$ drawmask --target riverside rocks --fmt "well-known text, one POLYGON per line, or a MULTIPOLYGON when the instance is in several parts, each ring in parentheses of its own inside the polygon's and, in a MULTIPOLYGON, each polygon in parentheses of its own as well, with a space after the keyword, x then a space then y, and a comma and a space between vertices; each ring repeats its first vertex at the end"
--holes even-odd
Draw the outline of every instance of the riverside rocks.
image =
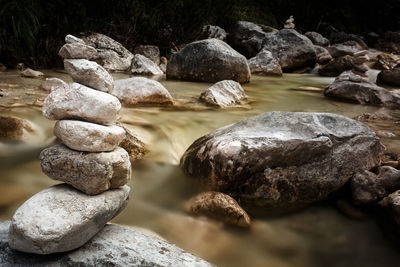
POLYGON ((55 89, 59 87, 68 87, 68 84, 62 80, 57 78, 46 78, 46 80, 42 82, 39 88, 42 90, 47 91, 45 92, 50 92, 55 89))
POLYGON ((334 77, 340 75, 342 72, 351 70, 353 68, 354 64, 354 59, 352 56, 346 55, 346 56, 335 58, 329 62, 325 65, 324 65, 319 69, 318 73, 322 76, 334 77))
POLYGON ((201 94, 199 99, 209 105, 225 108, 230 106, 239 105, 245 101, 247 97, 243 89, 239 83, 231 80, 225 80, 217 83, 207 89, 201 94))
POLYGON ((97 52, 97 51, 94 47, 87 45, 83 43, 83 44, 79 42, 74 42, 72 43, 68 43, 61 47, 59 51, 59 55, 65 59, 90 59, 94 58, 97 52))
POLYGON ((33 132, 33 128, 31 124, 27 121, 16 117, 6 116, 4 116, 0 115, 0 141, 1 139, 12 140, 20 140, 24 138, 28 133, 29 132, 33 132))
POLYGON ((328 39, 324 37, 320 34, 316 32, 306 32, 304 35, 311 40, 314 45, 324 47, 329 46, 329 42, 330 43, 328 39))
POLYGON ((315 45, 314 44, 314 48, 316 52, 316 62, 320 64, 324 64, 329 63, 332 59, 332 57, 327 49, 321 46, 315 45))
POLYGON ((26 70, 21 71, 21 73, 20 73, 22 77, 33 78, 40 78, 44 76, 44 73, 40 72, 41 71, 36 71, 29 68, 24 69, 26 70))
POLYGON ((396 86, 400 86, 400 65, 397 65, 395 68, 391 69, 382 70, 378 75, 377 78, 377 82, 379 83, 392 85, 396 86))
POLYGON ((265 49, 263 49, 254 57, 249 59, 248 62, 250 69, 251 73, 267 75, 273 75, 280 76, 282 75, 282 71, 281 66, 280 66, 278 61, 274 58, 271 52, 265 49))
POLYGON ((364 48, 359 45, 356 41, 348 41, 344 43, 336 44, 332 45, 327 48, 333 58, 336 58, 341 57, 347 55, 351 55, 351 56, 355 53, 364 50, 364 48))
POLYGON ((187 45, 177 53, 173 54, 168 62, 166 75, 168 79, 177 79, 198 81, 207 82, 215 82, 223 80, 233 80, 242 83, 250 82, 250 70, 246 58, 231 48, 229 45, 222 41, 217 39, 207 39, 204 40, 193 42, 187 45))
POLYGON ((158 47, 157 46, 149 45, 140 45, 134 48, 134 54, 140 54, 151 60, 157 65, 161 64, 160 63, 160 51, 158 47))
POLYGON ((29 199, 18 209, 14 215, 10 226, 9 237, 9 244, 11 248, 30 253, 43 254, 47 254, 68 251, 75 249, 83 245, 88 241, 99 231, 127 205, 130 189, 126 186, 108 191, 96 196, 89 196, 65 184, 59 184, 43 190, 29 199))
POLYGON ((163 71, 159 68, 157 64, 155 63, 150 59, 140 54, 135 54, 132 59, 131 68, 130 66, 130 71, 132 74, 141 75, 163 75, 163 71))
POLYGON ((185 173, 201 180, 213 190, 227 193, 232 196, 240 198, 242 204, 253 207, 261 206, 265 210, 272 209, 277 210, 294 209, 300 206, 323 199, 330 193, 335 191, 345 184, 356 172, 364 169, 368 170, 379 165, 384 152, 384 148, 375 133, 365 125, 343 116, 326 113, 280 112, 271 112, 259 115, 219 129, 196 140, 186 151, 182 157, 180 164, 185 173))
POLYGON ((203 39, 209 39, 214 38, 219 39, 223 41, 226 41, 227 35, 226 31, 220 27, 219 26, 209 25, 204 25, 201 30, 200 38, 203 39))

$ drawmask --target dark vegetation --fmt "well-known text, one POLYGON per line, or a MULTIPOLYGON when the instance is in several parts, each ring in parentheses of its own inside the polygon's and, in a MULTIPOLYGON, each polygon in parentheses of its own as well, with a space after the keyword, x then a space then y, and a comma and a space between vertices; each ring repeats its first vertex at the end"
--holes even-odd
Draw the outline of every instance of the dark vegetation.
POLYGON ((231 28, 237 20, 247 20, 279 28, 290 15, 294 15, 297 29, 301 31, 314 30, 321 31, 322 27, 329 25, 346 32, 362 34, 373 31, 380 33, 387 30, 400 30, 400 0, 371 1, 353 0, 336 0, 332 1, 312 0, 271 0, 267 1, 253 0, 165 0, 155 1, 123 0, 119 1, 103 0, 0 0, 0 62, 10 67, 15 67, 16 63, 21 62, 34 67, 52 67, 62 65, 57 53, 63 42, 64 36, 69 33, 76 35, 85 32, 94 31, 106 34, 120 42, 131 51, 136 44, 154 44, 160 47, 162 54, 167 54, 170 49, 193 40, 198 36, 200 27, 205 24, 218 25, 226 29, 231 28))

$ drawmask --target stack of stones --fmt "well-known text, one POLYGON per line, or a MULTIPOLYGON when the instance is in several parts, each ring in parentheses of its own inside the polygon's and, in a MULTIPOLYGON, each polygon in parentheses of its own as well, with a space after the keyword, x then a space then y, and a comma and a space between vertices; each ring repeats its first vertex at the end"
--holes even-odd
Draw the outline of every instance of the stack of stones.
POLYGON ((42 151, 40 156, 42 171, 51 178, 65 182, 43 190, 28 200, 18 209, 13 217, 9 232, 9 243, 10 247, 20 251, 39 254, 47 254, 68 251, 82 246, 104 227, 107 223, 124 209, 128 202, 130 189, 126 184, 131 177, 131 166, 128 153, 118 145, 125 138, 125 130, 116 124, 121 105, 118 99, 108 93, 113 89, 114 83, 112 76, 102 67, 96 63, 88 60, 93 56, 91 47, 87 47, 82 40, 72 36, 67 36, 65 45, 60 49, 60 54, 64 59, 64 66, 74 82, 69 84, 60 81, 58 86, 54 87, 44 102, 43 114, 46 118, 57 121, 54 128, 54 134, 61 140, 62 144, 57 144, 42 151), (86 53, 77 53, 73 51, 90 51, 86 53), (79 47, 84 49, 74 49, 79 47))

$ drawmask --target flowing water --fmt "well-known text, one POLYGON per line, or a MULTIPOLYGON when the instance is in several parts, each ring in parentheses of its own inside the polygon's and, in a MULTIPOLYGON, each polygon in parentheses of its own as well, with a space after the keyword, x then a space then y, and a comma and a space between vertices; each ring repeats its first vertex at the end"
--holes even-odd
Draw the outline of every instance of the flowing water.
MULTIPOLYGON (((197 96, 211 84, 174 81, 159 80, 171 93, 176 101, 175 107, 126 107, 122 109, 120 121, 146 143, 149 152, 144 159, 134 163, 132 179, 129 184, 133 189, 128 207, 112 222, 148 229, 186 250, 219 266, 308 266, 387 266, 398 266, 400 254, 385 238, 373 219, 355 220, 342 215, 332 204, 317 204, 296 213, 274 218, 253 218, 251 229, 238 229, 205 219, 188 216, 183 210, 183 203, 201 189, 192 179, 184 176, 178 166, 180 157, 192 142, 203 135, 218 128, 267 111, 312 111, 337 113, 352 117, 367 112, 372 113, 377 111, 400 118, 400 113, 382 108, 339 102, 323 97, 322 89, 334 79, 311 75, 289 74, 282 77, 269 77, 253 76, 251 82, 243 86, 250 100, 246 106, 222 110, 207 107, 197 102, 197 96)), ((41 172, 38 155, 42 149, 54 141, 52 130, 54 122, 44 118, 41 113, 41 103, 46 94, 38 89, 40 80, 19 77, 17 71, 8 71, 0 74, 0 115, 11 115, 28 120, 34 130, 24 137, 24 142, 0 143, 0 220, 10 219, 18 206, 35 193, 57 182, 50 180, 41 172)), ((381 140, 387 147, 387 154, 400 154, 400 126, 395 123, 371 125, 375 129, 390 131, 397 136, 381 140)), ((64 72, 45 70, 46 77, 58 77, 67 81, 72 81, 64 72)), ((114 74, 115 79, 128 78, 126 74, 114 74)), ((371 80, 376 76, 376 72, 371 72, 371 80)))

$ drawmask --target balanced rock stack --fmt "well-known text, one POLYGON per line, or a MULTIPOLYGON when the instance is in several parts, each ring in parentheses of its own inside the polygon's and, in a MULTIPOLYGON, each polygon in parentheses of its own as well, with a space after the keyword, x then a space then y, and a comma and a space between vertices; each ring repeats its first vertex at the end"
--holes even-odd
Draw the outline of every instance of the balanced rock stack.
POLYGON ((62 83, 53 89, 44 101, 43 114, 48 119, 57 120, 54 129, 54 133, 63 143, 48 148, 42 151, 40 156, 42 171, 51 178, 65 182, 43 190, 25 202, 16 212, 11 223, 9 233, 9 243, 10 247, 20 251, 39 254, 47 254, 68 251, 82 246, 98 232, 127 205, 130 189, 126 184, 131 177, 131 166, 128 153, 122 148, 118 146, 125 136, 125 130, 121 127, 115 125, 121 105, 118 99, 108 93, 113 89, 114 83, 112 76, 102 67, 95 62, 89 61, 91 48, 86 48, 90 53, 74 53, 74 46, 85 46, 82 40, 72 36, 66 36, 66 44, 61 48, 60 54, 64 59, 64 66, 74 82, 70 84, 62 83))

